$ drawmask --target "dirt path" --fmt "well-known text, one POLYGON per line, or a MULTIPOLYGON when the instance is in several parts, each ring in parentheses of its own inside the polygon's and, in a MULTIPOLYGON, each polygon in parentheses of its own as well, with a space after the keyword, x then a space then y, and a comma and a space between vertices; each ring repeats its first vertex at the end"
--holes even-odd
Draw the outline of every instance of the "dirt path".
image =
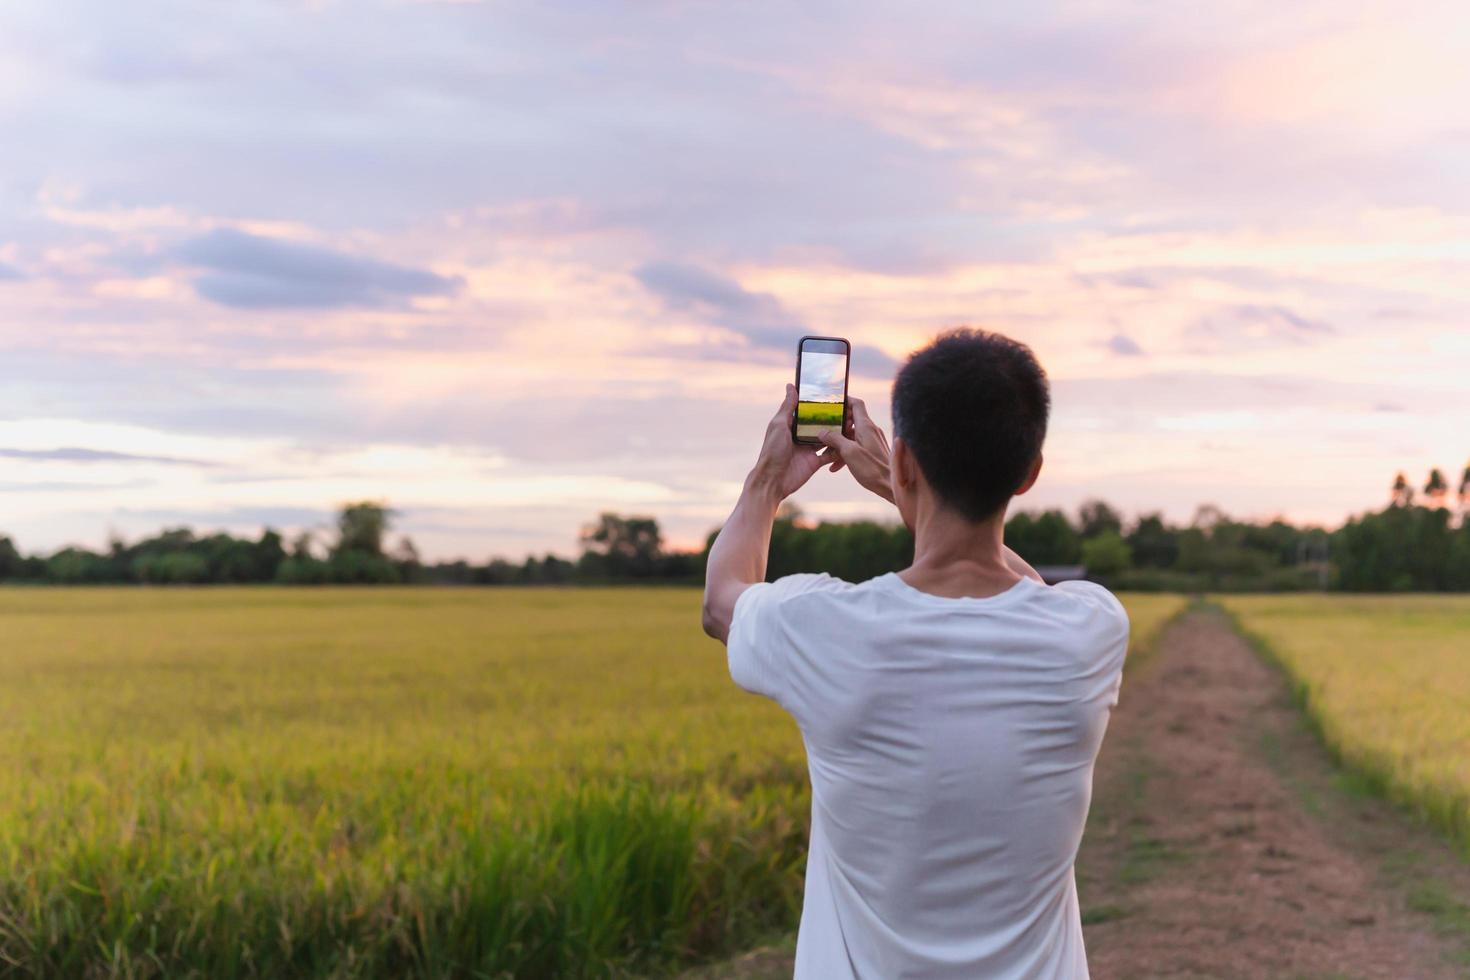
MULTIPOLYGON (((1153 658, 1131 668, 1098 765, 1092 812, 1077 868, 1093 980, 1153 978, 1228 978, 1232 980, 1323 980, 1347 978, 1409 980, 1470 977, 1470 867, 1442 839, 1361 790, 1334 766, 1292 702, 1286 681, 1236 635, 1223 615, 1207 609, 1188 613, 1166 631, 1153 658)), ((792 974, 790 943, 694 974, 689 978, 775 978, 792 974)))
POLYGON ((1089 960, 1096 979, 1151 977, 1444 979, 1470 976, 1470 867, 1434 834, 1359 790, 1335 768, 1293 704, 1285 680, 1234 633, 1224 615, 1206 609, 1186 615, 1163 635, 1157 657, 1130 673, 1097 770, 1094 809, 1078 866, 1089 960))

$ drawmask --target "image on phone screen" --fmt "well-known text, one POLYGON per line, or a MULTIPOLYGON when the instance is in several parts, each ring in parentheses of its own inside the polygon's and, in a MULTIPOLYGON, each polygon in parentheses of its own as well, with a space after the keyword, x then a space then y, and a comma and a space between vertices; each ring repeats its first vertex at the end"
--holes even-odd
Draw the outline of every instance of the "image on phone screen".
POLYGON ((829 430, 840 431, 843 425, 848 375, 849 346, 846 340, 835 338, 804 337, 800 342, 797 375, 798 403, 794 425, 794 439, 799 442, 816 442, 820 433, 829 430))

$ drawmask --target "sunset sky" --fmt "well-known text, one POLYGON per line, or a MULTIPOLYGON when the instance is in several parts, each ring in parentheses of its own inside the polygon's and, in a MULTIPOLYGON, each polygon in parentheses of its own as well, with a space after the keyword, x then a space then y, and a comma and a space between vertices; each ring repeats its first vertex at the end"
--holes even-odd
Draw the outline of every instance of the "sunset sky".
POLYGON ((798 397, 803 401, 843 402, 847 355, 807 350, 800 357, 798 397))
MULTIPOLYGON (((726 514, 788 378, 801 333, 849 336, 854 345, 851 387, 886 425, 894 364, 946 325, 984 325, 1031 343, 1053 379, 1054 415, 1044 475, 1026 505, 1073 507, 1091 495, 1185 521, 1205 501, 1238 515, 1330 522, 1383 503, 1397 469, 1421 484, 1431 464, 1459 473, 1470 450, 1470 8, 1462 3, 975 4, 779 3, 115 3, 26 0, 0 8, 0 523, 27 552, 186 525, 248 533, 326 526, 339 502, 383 498, 431 558, 574 550, 577 528, 601 510, 656 514, 675 543, 695 543, 726 514)), ((820 473, 797 501, 816 516, 889 515, 841 474, 820 473)))

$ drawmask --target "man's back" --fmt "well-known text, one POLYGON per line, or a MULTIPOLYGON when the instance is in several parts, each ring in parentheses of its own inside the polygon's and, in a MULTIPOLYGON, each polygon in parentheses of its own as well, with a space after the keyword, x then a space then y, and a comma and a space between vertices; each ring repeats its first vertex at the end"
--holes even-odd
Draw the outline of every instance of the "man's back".
POLYGON ((1088 809, 1093 765, 1118 688, 1128 633, 1127 616, 1112 595, 1089 582, 1049 588, 1027 578, 994 597, 952 599, 922 593, 890 574, 856 586, 825 576, 802 575, 748 588, 736 603, 729 639, 730 673, 743 688, 772 697, 796 718, 806 742, 813 792, 812 831, 797 966, 797 977, 1086 977, 1086 970, 1072 865, 1088 809))

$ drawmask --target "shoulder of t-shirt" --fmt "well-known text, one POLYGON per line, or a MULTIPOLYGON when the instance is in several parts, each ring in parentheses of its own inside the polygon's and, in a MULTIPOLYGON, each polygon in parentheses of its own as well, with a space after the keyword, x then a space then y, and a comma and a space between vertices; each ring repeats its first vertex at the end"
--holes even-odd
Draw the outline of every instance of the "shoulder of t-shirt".
POLYGON ((1098 583, 1084 580, 1063 581, 1051 587, 1054 593, 1060 593, 1091 606, 1103 612, 1120 623, 1125 632, 1129 625, 1129 617, 1126 609, 1113 593, 1098 583))
POLYGON ((746 690, 773 698, 784 705, 785 661, 793 649, 793 630, 810 617, 804 614, 805 602, 822 602, 824 597, 838 595, 853 588, 852 584, 825 574, 800 574, 751 585, 740 594, 734 606, 727 644, 731 675, 746 690))
POLYGON ((853 584, 824 573, 800 573, 781 577, 771 582, 756 583, 748 588, 737 598, 737 612, 742 604, 774 605, 797 599, 803 596, 822 594, 839 594, 855 588, 853 584))

